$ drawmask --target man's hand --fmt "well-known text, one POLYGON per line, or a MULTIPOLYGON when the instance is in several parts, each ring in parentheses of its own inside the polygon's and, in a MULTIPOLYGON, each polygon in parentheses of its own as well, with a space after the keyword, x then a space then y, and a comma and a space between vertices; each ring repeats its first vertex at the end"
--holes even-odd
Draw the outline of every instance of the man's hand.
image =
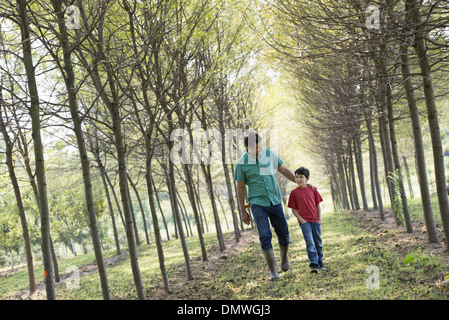
POLYGON ((242 221, 246 224, 249 225, 250 223, 250 216, 246 210, 247 209, 242 209, 244 210, 241 210, 242 221))

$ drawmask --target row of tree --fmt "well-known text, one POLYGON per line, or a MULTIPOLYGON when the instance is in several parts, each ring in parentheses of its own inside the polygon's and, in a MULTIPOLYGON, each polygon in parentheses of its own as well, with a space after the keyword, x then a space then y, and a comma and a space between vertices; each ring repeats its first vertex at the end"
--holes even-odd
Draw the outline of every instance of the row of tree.
MULTIPOLYGON (((248 9, 244 3, 215 0, 173 0, 137 1, 123 0, 75 1, 41 0, 32 2, 1 0, 0 5, 0 66, 2 74, 0 90, 0 127, 5 147, 5 160, 19 215, 26 253, 31 293, 36 289, 29 226, 30 217, 23 200, 24 188, 17 176, 17 170, 26 172, 38 205, 40 230, 38 237, 41 243, 47 299, 55 299, 56 258, 52 237, 55 232, 52 198, 47 186, 46 146, 42 131, 49 132, 70 147, 68 152, 78 156, 76 168, 82 177, 84 193, 82 209, 73 210, 86 216, 104 299, 111 299, 98 224, 99 213, 107 210, 101 206, 99 187, 93 181, 101 181, 109 210, 117 252, 121 253, 114 201, 124 228, 134 282, 139 300, 146 298, 137 258, 138 232, 131 197, 133 191, 139 202, 147 243, 149 238, 142 200, 147 198, 164 289, 171 290, 166 269, 158 211, 159 191, 167 190, 169 197, 177 236, 180 240, 185 260, 187 278, 192 279, 189 252, 185 241, 187 224, 183 225, 182 191, 187 193, 201 245, 203 261, 208 259, 204 241, 204 211, 200 200, 201 188, 206 188, 212 210, 220 250, 226 250, 219 214, 215 178, 225 182, 225 187, 219 190, 226 198, 231 209, 236 241, 240 239, 242 226, 234 201, 233 167, 225 157, 225 130, 231 128, 247 129, 258 125, 251 121, 252 103, 258 83, 254 70, 260 47, 243 17, 248 9), (190 148, 191 156, 204 161, 177 164, 169 158, 179 138, 172 135, 178 129, 185 129, 189 136, 182 136, 181 142, 193 140, 194 127, 199 127, 204 136, 200 141, 201 154, 190 148), (221 161, 215 166, 207 165, 207 160, 214 155, 214 143, 221 147, 221 161), (206 134, 210 128, 217 129, 224 141, 215 141, 206 134), (119 190, 117 195, 112 182, 117 177, 119 190), (92 167, 101 179, 93 179, 92 167), (220 170, 218 178, 213 170, 220 170), (139 197, 142 190, 147 194, 139 197)), ((57 199, 70 203, 73 190, 65 189, 66 197, 57 199)), ((231 137, 236 144, 238 137, 231 137)))
POLYGON ((266 39, 279 54, 286 69, 296 79, 295 86, 303 105, 300 109, 300 118, 308 132, 313 132, 315 139, 308 147, 309 151, 317 155, 328 175, 335 207, 346 209, 368 209, 362 146, 367 146, 371 192, 374 208, 379 210, 381 220, 385 219, 386 201, 390 206, 397 224, 405 224, 407 232, 414 232, 405 189, 399 148, 400 144, 398 130, 412 131, 418 180, 429 243, 439 243, 432 207, 424 140, 428 131, 431 138, 433 167, 440 214, 447 248, 449 248, 449 206, 442 138, 448 133, 440 129, 440 113, 448 112, 445 108, 446 95, 449 91, 447 79, 447 61, 449 9, 447 1, 390 0, 374 1, 302 1, 276 0, 273 7, 277 21, 271 21, 274 30, 281 30, 286 37, 281 39, 278 32, 267 32, 266 39), (382 198, 380 169, 382 164, 388 187, 388 199, 382 198), (420 115, 427 115, 427 120, 424 124, 420 115))

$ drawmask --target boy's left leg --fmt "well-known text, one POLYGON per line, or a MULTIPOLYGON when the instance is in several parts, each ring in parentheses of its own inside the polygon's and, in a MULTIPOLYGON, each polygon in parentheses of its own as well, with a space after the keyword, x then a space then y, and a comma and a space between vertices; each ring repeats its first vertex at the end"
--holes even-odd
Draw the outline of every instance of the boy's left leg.
POLYGON ((324 267, 322 259, 323 259, 322 239, 321 238, 321 225, 317 222, 312 224, 312 235, 316 250, 318 258, 318 263, 321 269, 324 267))
POLYGON ((315 271, 320 267, 318 255, 316 246, 315 245, 313 231, 313 223, 307 222, 305 223, 301 223, 300 225, 306 245, 306 248, 308 256, 310 262, 309 266, 313 272, 314 269, 315 271))

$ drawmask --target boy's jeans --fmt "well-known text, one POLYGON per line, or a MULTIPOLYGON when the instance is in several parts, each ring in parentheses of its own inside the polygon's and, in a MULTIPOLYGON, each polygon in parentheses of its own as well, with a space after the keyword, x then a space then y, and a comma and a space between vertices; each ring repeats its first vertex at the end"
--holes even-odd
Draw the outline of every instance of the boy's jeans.
POLYGON ((306 244, 307 252, 310 262, 309 266, 313 269, 319 268, 323 266, 322 258, 323 256, 322 244, 321 235, 321 228, 318 222, 315 223, 307 222, 305 224, 301 223, 300 225, 306 244))
POLYGON ((272 233, 270 227, 270 222, 273 227, 278 238, 279 244, 283 246, 288 246, 289 242, 289 232, 287 222, 284 213, 283 209, 282 204, 275 205, 271 206, 262 206, 254 204, 251 204, 251 210, 258 229, 259 235, 260 243, 262 250, 268 250, 272 248, 272 233))

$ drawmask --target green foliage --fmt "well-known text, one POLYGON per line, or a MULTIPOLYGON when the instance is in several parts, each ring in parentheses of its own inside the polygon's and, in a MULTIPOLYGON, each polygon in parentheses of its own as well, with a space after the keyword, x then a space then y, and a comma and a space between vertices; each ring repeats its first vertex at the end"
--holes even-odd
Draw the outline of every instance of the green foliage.
POLYGON ((418 248, 415 252, 411 252, 407 254, 403 261, 403 264, 407 265, 426 266, 439 266, 441 262, 441 258, 429 253, 425 253, 427 252, 421 248, 418 248))

